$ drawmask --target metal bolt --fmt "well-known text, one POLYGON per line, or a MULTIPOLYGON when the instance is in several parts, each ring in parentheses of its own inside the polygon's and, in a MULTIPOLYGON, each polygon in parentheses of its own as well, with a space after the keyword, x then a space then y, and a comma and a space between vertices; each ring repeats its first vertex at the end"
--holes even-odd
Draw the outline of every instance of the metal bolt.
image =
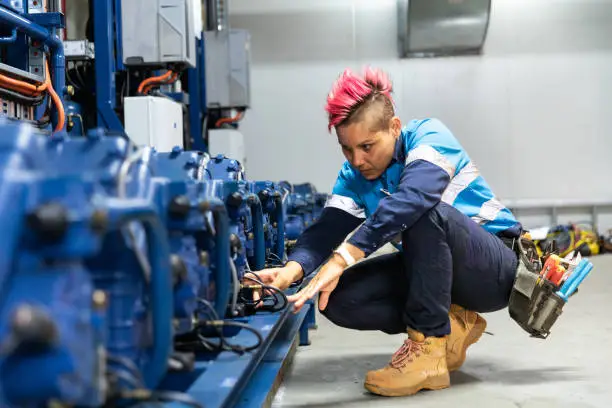
POLYGON ((92 212, 90 223, 90 228, 96 233, 103 233, 106 229, 108 225, 108 216, 107 212, 101 209, 97 209, 92 212))
POLYGON ((233 253, 237 253, 241 250, 242 246, 242 244, 239 237, 235 234, 231 234, 230 237, 230 243, 232 250, 233 253))
POLYGON ((201 251, 199 255, 199 260, 201 265, 204 266, 208 266, 209 264, 209 256, 208 252, 204 251, 201 251))
POLYGON ((105 292, 101 290, 95 290, 92 295, 92 303, 94 308, 100 310, 106 308, 107 304, 107 296, 105 292))
POLYGON ((187 268, 183 260, 180 256, 175 254, 171 254, 170 261, 173 284, 175 287, 177 284, 186 280, 188 273, 187 268))
POLYGON ((210 203, 207 201, 203 201, 198 204, 198 208, 200 212, 204 213, 209 211, 210 209, 210 203))

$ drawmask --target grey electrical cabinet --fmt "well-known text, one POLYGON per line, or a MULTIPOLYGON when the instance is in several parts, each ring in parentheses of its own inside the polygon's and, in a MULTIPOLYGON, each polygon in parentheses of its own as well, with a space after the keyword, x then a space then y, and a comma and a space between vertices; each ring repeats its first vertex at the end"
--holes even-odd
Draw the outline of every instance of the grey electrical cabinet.
POLYGON ((204 35, 206 67, 206 90, 207 106, 212 109, 246 108, 250 107, 250 34, 247 30, 230 29, 218 31, 207 31, 204 35))
POLYGON ((196 51, 195 46, 196 34, 194 11, 194 0, 121 0, 121 22, 123 63, 128 66, 146 66, 157 67, 172 63, 184 64, 191 67, 196 65, 196 51))

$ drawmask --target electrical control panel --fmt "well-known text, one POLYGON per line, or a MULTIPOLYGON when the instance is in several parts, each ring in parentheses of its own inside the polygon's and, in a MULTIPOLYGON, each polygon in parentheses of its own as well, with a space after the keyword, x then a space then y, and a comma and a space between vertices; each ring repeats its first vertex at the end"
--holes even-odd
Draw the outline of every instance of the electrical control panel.
POLYGON ((123 63, 127 66, 140 66, 163 67, 170 63, 184 64, 190 67, 194 67, 196 58, 195 43, 196 39, 195 30, 194 4, 193 0, 121 0, 122 13, 121 18, 123 54, 123 63))
POLYGON ((206 62, 206 82, 207 102, 208 108, 246 108, 250 106, 250 36, 247 30, 232 29, 220 31, 205 31, 205 37, 206 50, 205 54, 206 62))
POLYGON ((159 152, 171 152, 175 146, 183 147, 183 114, 182 105, 168 98, 147 96, 145 97, 127 97, 124 99, 125 113, 125 129, 127 134, 134 143, 139 146, 150 146, 155 148, 159 152))

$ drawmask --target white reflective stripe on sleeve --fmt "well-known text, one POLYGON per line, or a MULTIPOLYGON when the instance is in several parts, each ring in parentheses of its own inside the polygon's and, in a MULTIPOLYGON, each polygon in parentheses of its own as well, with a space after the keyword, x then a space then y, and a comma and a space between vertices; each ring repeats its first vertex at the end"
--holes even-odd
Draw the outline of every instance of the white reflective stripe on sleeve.
POLYGON ((487 222, 492 221, 496 219, 500 211, 502 211, 505 207, 500 201, 495 198, 492 198, 483 204, 478 215, 471 217, 472 220, 481 225, 487 222))
POLYGON ((427 145, 420 145, 414 149, 409 151, 405 163, 407 165, 412 162, 418 160, 424 160, 429 162, 438 166, 448 173, 451 178, 454 176, 455 171, 455 167, 440 153, 432 147, 427 145))
POLYGON ((364 209, 360 208, 357 204, 352 198, 344 196, 334 194, 329 197, 324 207, 332 207, 337 208, 346 212, 356 217, 365 219, 366 218, 364 209))
POLYGON ((442 196, 442 201, 450 205, 452 205, 460 193, 464 190, 480 175, 479 171, 476 166, 470 161, 451 181, 447 188, 444 192, 442 196))

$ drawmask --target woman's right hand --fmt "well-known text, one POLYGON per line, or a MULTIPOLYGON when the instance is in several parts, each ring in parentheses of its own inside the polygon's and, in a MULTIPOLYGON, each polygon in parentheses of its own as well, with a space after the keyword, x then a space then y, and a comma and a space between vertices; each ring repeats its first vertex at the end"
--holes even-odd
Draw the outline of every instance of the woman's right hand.
POLYGON ((248 284, 256 284, 256 282, 249 279, 249 276, 259 280, 264 284, 275 287, 281 290, 285 290, 294 282, 302 278, 303 272, 301 265, 296 262, 290 261, 283 267, 266 269, 245 274, 243 279, 243 283, 248 284))

